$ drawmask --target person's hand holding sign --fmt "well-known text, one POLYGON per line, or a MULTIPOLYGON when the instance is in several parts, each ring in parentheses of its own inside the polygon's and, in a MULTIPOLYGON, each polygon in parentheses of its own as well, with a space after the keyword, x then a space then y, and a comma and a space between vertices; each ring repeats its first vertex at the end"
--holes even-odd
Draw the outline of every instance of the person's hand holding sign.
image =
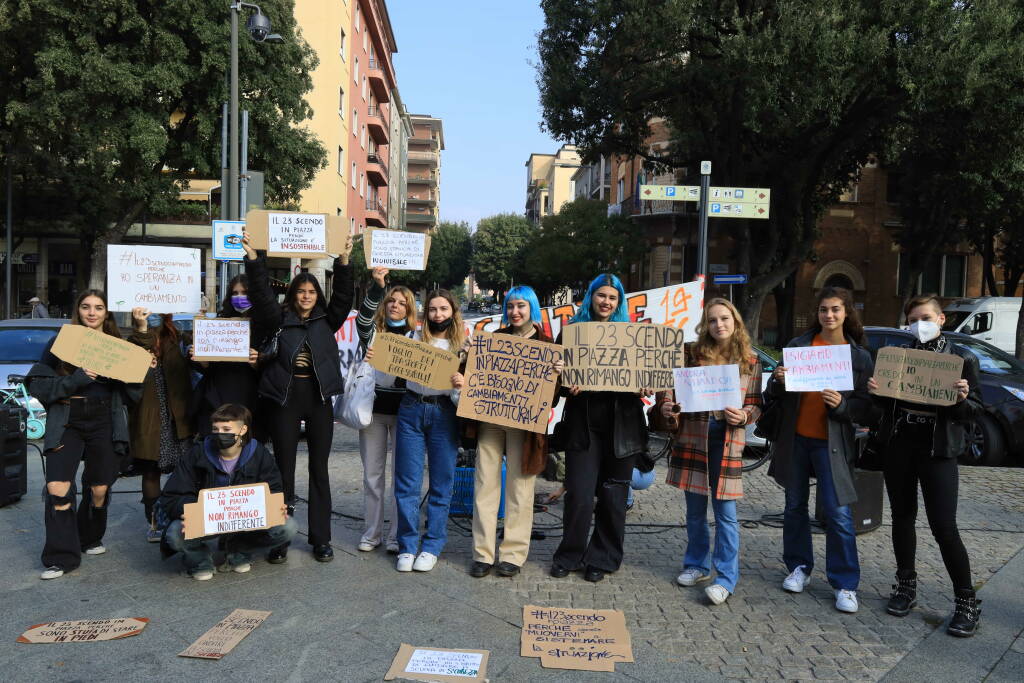
POLYGON ((735 426, 741 426, 746 424, 748 419, 748 413, 741 409, 726 407, 724 410, 725 418, 728 424, 735 426))
POLYGON ((141 333, 147 332, 148 328, 148 318, 150 314, 149 308, 141 307, 134 307, 131 311, 132 325, 134 329, 141 333))
POLYGON ((464 385, 464 375, 460 373, 456 373, 451 376, 451 381, 453 388, 461 390, 464 385))
POLYGON ((969 383, 966 379, 960 378, 954 385, 957 391, 957 403, 964 401, 968 397, 970 388, 969 383))
POLYGON ((256 368, 258 363, 259 357, 259 351, 253 348, 249 348, 249 358, 248 363, 251 367, 256 368))
POLYGON ((552 366, 553 371, 556 376, 560 376, 564 368, 564 360, 560 357, 553 361, 552 366))
POLYGON ((353 246, 353 238, 351 234, 347 236, 345 245, 342 251, 338 257, 342 265, 348 265, 349 261, 350 254, 353 246))
POLYGON ((257 253, 252 247, 250 241, 250 235, 247 231, 243 230, 242 246, 247 260, 257 260, 257 253))
POLYGON ((821 396, 827 407, 834 409, 838 407, 842 401, 842 395, 837 391, 826 389, 821 392, 821 396))
POLYGON ((781 383, 785 388, 785 378, 786 368, 782 365, 778 365, 773 372, 772 376, 776 381, 781 383))
POLYGON ((375 267, 372 271, 372 278, 377 285, 383 289, 385 286, 385 279, 389 273, 389 269, 382 267, 375 267))
POLYGON ((867 387, 870 393, 875 393, 879 388, 878 384, 874 377, 870 377, 867 382, 867 387))

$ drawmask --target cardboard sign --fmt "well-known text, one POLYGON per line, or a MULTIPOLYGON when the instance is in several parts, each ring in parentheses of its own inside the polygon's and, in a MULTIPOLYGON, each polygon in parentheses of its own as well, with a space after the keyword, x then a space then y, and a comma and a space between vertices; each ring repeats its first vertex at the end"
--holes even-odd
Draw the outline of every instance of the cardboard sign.
POLYGON ((268 256, 304 258, 325 258, 343 251, 348 237, 349 226, 343 217, 325 214, 262 210, 250 210, 246 216, 246 230, 250 236, 250 244, 254 249, 266 251, 268 256))
POLYGON ((430 345, 425 342, 394 334, 382 334, 376 336, 373 342, 374 356, 369 362, 376 369, 388 374, 408 380, 439 391, 452 389, 451 376, 458 372, 460 363, 457 354, 430 345))
POLYGON ((673 371, 675 386, 675 399, 685 413, 723 410, 728 407, 738 409, 743 407, 743 392, 740 382, 739 366, 735 364, 678 368, 673 371))
POLYGON ((177 656, 184 657, 220 660, 248 635, 259 626, 270 616, 272 612, 255 610, 235 609, 232 613, 201 636, 177 656))
POLYGON ((629 631, 626 626, 624 614, 620 610, 564 609, 525 605, 523 609, 523 625, 521 635, 521 657, 540 657, 542 666, 546 668, 571 669, 593 671, 614 671, 615 662, 634 662, 629 631))
POLYGON ((561 382, 566 386, 579 386, 584 390, 636 392, 645 389, 661 390, 674 388, 673 369, 684 366, 684 330, 661 325, 626 323, 601 323, 591 322, 568 325, 563 330, 563 339, 565 367, 561 382))
POLYGON ((193 321, 193 359, 198 362, 225 361, 248 362, 250 345, 250 320, 243 318, 216 318, 196 317, 193 321))
POLYGON ((143 383, 152 362, 152 355, 141 347, 126 341, 86 327, 83 325, 65 324, 61 328, 51 349, 52 353, 59 359, 77 367, 86 368, 104 377, 128 383, 143 383))
POLYGON ((402 643, 398 652, 383 680, 389 681, 396 679, 445 683, 452 682, 459 683, 477 681, 483 683, 486 679, 486 671, 489 658, 489 650, 462 650, 435 648, 421 648, 402 643))
POLYGON ((52 622, 34 625, 18 637, 17 642, 33 644, 75 642, 84 642, 105 641, 130 637, 140 634, 149 622, 149 618, 115 618, 113 619, 52 622))
POLYGON ((462 391, 457 412, 459 416, 493 424, 540 433, 546 433, 557 380, 552 364, 562 356, 561 348, 557 345, 509 335, 480 332, 472 338, 465 374, 465 385, 462 391))
POLYGON ((874 377, 879 386, 875 394, 924 405, 948 406, 957 403, 956 382, 961 379, 964 360, 956 354, 940 353, 914 349, 894 347, 884 347, 877 352, 874 377))
POLYGON ((285 520, 283 493, 270 493, 267 483, 260 483, 204 489, 200 490, 197 502, 184 504, 184 536, 186 540, 218 534, 260 530, 284 524, 285 520))
POLYGON ((381 229, 373 229, 366 232, 364 238, 364 252, 368 268, 384 267, 393 270, 425 270, 427 263, 431 241, 430 236, 423 233, 381 229))
POLYGON ((201 258, 199 249, 134 245, 107 245, 107 292, 110 311, 130 311, 136 307, 147 307, 152 313, 188 313, 200 311, 201 305, 201 258))
POLYGON ((850 348, 849 344, 835 345, 799 347, 787 348, 783 350, 783 364, 786 368, 785 387, 788 392, 814 392, 826 390, 843 391, 854 389, 850 348))

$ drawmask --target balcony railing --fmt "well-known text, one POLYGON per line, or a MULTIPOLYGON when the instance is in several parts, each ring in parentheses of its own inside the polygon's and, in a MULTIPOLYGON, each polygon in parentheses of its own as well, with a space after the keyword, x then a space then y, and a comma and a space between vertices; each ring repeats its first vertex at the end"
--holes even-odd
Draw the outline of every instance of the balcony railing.
POLYGON ((381 108, 377 105, 370 105, 368 108, 368 116, 373 117, 381 117, 383 116, 381 108))
POLYGON ((375 58, 369 58, 369 69, 378 69, 382 68, 380 62, 375 58))
POLYGON ((376 211, 382 214, 386 213, 385 208, 383 204, 379 198, 367 198, 365 202, 365 209, 368 211, 376 211))
POLYGON ((387 170, 388 162, 387 157, 375 151, 367 152, 367 163, 378 164, 382 166, 387 170))
POLYGON ((417 152, 412 151, 408 152, 409 161, 414 161, 436 163, 438 155, 432 152, 417 152))

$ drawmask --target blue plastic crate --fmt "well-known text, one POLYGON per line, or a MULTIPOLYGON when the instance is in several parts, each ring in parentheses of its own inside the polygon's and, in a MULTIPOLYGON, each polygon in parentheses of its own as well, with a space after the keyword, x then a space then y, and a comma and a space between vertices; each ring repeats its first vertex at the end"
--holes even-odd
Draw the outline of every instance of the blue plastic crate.
MULTIPOLYGON (((449 516, 473 517, 475 467, 456 467, 455 474, 453 492, 450 508, 449 516)), ((505 509, 506 481, 506 464, 503 458, 502 467, 501 495, 498 512, 498 518, 503 520, 505 509)))

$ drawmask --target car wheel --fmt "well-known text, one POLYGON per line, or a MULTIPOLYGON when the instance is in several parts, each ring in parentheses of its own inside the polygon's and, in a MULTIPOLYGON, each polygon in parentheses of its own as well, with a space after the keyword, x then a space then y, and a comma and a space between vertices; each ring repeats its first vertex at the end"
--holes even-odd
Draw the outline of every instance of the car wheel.
POLYGON ((987 415, 981 415, 967 427, 967 447, 960 459, 961 464, 992 466, 998 465, 1003 461, 1005 454, 1005 440, 1000 427, 993 417, 987 415))

